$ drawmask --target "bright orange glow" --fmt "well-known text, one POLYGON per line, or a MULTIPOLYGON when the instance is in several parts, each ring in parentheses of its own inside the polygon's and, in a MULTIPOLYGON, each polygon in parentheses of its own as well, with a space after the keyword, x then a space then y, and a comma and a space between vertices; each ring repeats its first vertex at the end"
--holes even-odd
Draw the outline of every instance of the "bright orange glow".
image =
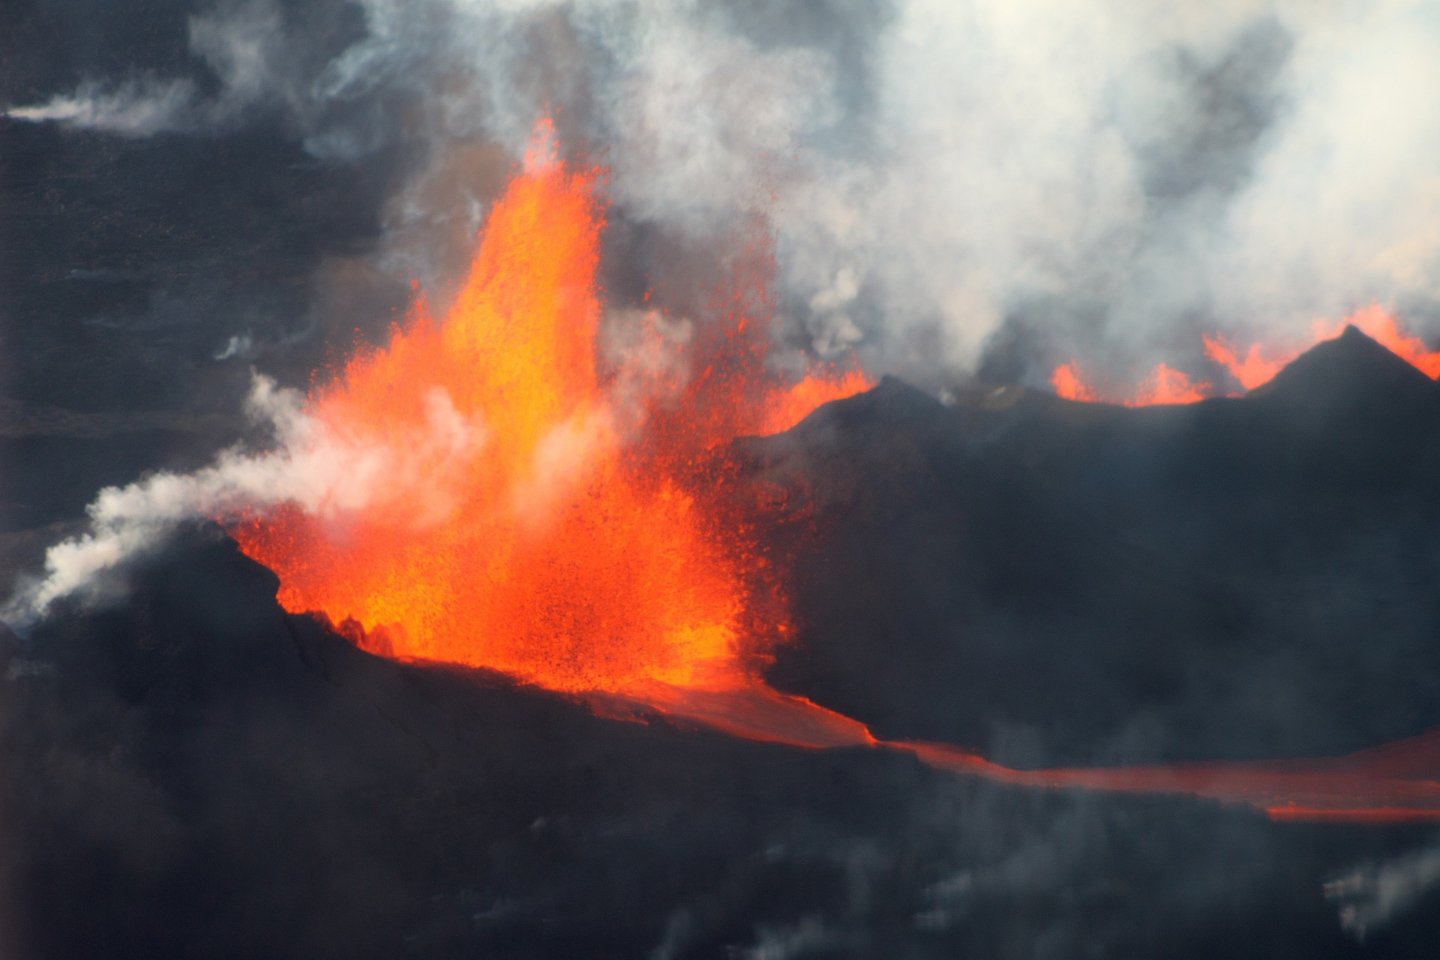
POLYGON ((864 375, 819 373, 791 386, 764 369, 764 318, 730 310, 710 355, 691 359, 701 368, 675 398, 642 371, 604 368, 595 348, 602 315, 595 278, 602 214, 591 193, 597 173, 569 171, 557 160, 549 127, 542 124, 520 173, 493 208, 464 286, 441 323, 420 311, 386 348, 352 358, 336 382, 311 394, 307 412, 327 430, 405 451, 420 482, 351 516, 318 518, 291 506, 231 526, 244 551, 280 574, 280 601, 288 611, 322 610, 335 622, 356 621, 351 637, 376 653, 489 667, 558 690, 621 690, 655 682, 683 689, 728 689, 749 686, 755 634, 783 632, 784 624, 754 625, 750 600, 765 564, 700 492, 680 481, 688 464, 736 435, 786 429, 820 403, 868 388, 864 375), (438 428, 476 437, 475 448, 418 441, 434 434, 438 428), (618 384, 651 383, 651 390, 617 400, 618 384))
POLYGON ((1252 344, 1242 358, 1230 341, 1218 335, 1203 335, 1204 352, 1208 358, 1224 368, 1247 390, 1253 389, 1269 381, 1288 363, 1298 356, 1298 352, 1284 354, 1278 357, 1267 357, 1261 344, 1252 344))
MULTIPOLYGON (((1395 317, 1376 304, 1355 312, 1339 322, 1315 321, 1307 342, 1283 347, 1252 342, 1243 352, 1229 339, 1218 334, 1204 334, 1202 340, 1206 358, 1225 369, 1244 390, 1252 390, 1268 382, 1285 366, 1317 343, 1339 337, 1347 325, 1352 325, 1433 379, 1440 378, 1440 350, 1430 350, 1422 339, 1403 330, 1395 317)), ((1141 387, 1131 395, 1103 399, 1128 406, 1142 406, 1166 403, 1190 403, 1217 394, 1209 383, 1192 381, 1189 376, 1162 363, 1158 365, 1141 387)), ((1081 378, 1076 363, 1070 362, 1056 367, 1050 378, 1057 395, 1072 400, 1095 402, 1102 400, 1081 378)))
POLYGON ((1355 311, 1340 322, 1317 321, 1313 324, 1309 341, 1284 350, 1252 343, 1242 357, 1230 342, 1218 336, 1206 336, 1204 340, 1206 356, 1228 370, 1245 389, 1253 389, 1267 382, 1287 364, 1306 350, 1320 342, 1338 337, 1348 325, 1352 325, 1433 379, 1440 376, 1440 351, 1431 351, 1420 338, 1404 331, 1395 317, 1377 304, 1355 311))
POLYGON ((874 385, 859 369, 838 374, 810 375, 784 392, 774 396, 761 426, 761 434, 771 434, 783 432, 793 427, 819 406, 863 392, 874 385))
POLYGON ((1382 345, 1432 378, 1440 377, 1440 351, 1429 351, 1423 340, 1402 330, 1396 318, 1377 304, 1357 311, 1339 323, 1328 326, 1318 321, 1314 327, 1316 341, 1338 337, 1347 324, 1355 326, 1382 345))
POLYGON ((1067 399, 1085 402, 1094 402, 1098 399, 1094 392, 1082 379, 1074 362, 1061 364, 1052 372, 1051 382, 1057 396, 1067 399))
POLYGON ((1208 395, 1210 387, 1208 383, 1198 383, 1191 380, 1187 375, 1160 362, 1154 369, 1137 394, 1122 401, 1125 406, 1145 406, 1165 404, 1185 404, 1197 402, 1208 395))
POLYGON ((1051 384, 1057 396, 1081 402, 1108 402, 1133 407, 1167 404, 1185 404, 1197 402, 1209 395, 1210 384, 1193 382, 1186 374, 1163 363, 1157 364, 1138 390, 1130 395, 1104 397, 1083 379, 1076 363, 1070 362, 1056 367, 1051 373, 1051 384))

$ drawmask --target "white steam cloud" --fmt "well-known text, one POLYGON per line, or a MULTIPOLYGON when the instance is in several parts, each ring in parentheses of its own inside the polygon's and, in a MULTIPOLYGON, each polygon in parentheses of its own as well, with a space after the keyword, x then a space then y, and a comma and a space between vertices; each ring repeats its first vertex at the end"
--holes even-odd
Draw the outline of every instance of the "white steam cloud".
MULTIPOLYGON (((273 434, 273 448, 259 453, 232 448, 221 453, 212 465, 192 473, 160 472, 123 487, 104 488, 88 507, 89 531, 51 547, 46 553, 43 576, 26 579, 0 613, 0 618, 23 628, 42 618, 56 601, 70 596, 101 602, 123 592, 126 563, 161 545, 179 524, 198 519, 236 520, 287 503, 336 530, 373 511, 421 530, 450 520, 462 505, 488 436, 482 417, 461 413, 444 387, 432 387, 424 396, 424 417, 419 429, 398 431, 313 412, 299 391, 281 388, 270 378, 255 373, 246 411, 250 419, 273 434)), ((490 506, 532 526, 542 527, 587 474, 589 463, 612 443, 631 441, 641 433, 650 403, 675 396, 691 375, 681 350, 694 325, 650 311, 620 311, 606 318, 601 337, 604 353, 617 369, 604 403, 582 409, 553 425, 536 445, 528 471, 509 490, 509 498, 490 506)))
MULTIPOLYGON (((624 216, 696 239, 757 208, 768 213, 778 244, 782 303, 822 356, 858 349, 872 366, 934 380, 971 371, 999 327, 1018 322, 1061 349, 1148 360, 1184 344, 1198 352, 1201 329, 1283 340, 1376 300, 1400 308, 1409 324, 1431 334, 1440 313, 1440 127, 1440 18, 1433 5, 1403 0, 1364 4, 1236 1, 1177 11, 1172 3, 902 0, 880 13, 838 0, 776 14, 694 2, 426 2, 365 0, 371 35, 334 61, 315 89, 321 97, 354 98, 396 84, 421 90, 436 158, 477 137, 520 149, 535 115, 551 110, 610 167, 610 196, 624 216)), ((316 129, 313 150, 360 149, 366 137, 343 127, 316 129)), ((462 209, 469 198, 430 197, 429 204, 462 209)))
POLYGON ((193 108, 195 97, 194 85, 185 80, 163 82, 150 79, 127 82, 108 90, 95 83, 83 83, 74 93, 57 96, 43 104, 7 109, 5 115, 14 119, 35 122, 57 122, 69 126, 137 137, 177 128, 193 108))
POLYGON ((259 454, 233 449, 222 453, 213 465, 191 474, 159 473, 126 486, 103 489, 89 508, 90 531, 47 550, 44 575, 23 584, 2 613, 6 620, 21 627, 41 617, 56 600, 73 594, 86 599, 100 598, 113 589, 126 561, 157 546, 180 523, 200 517, 225 518, 284 503, 294 503, 310 515, 339 526, 361 511, 380 506, 420 527, 443 522, 456 505, 460 480, 484 447, 485 425, 459 413, 448 394, 438 387, 427 396, 424 426, 398 443, 395 437, 341 430, 306 413, 298 391, 277 388, 273 380, 256 375, 248 404, 248 414, 274 430, 276 448, 259 454))
POLYGON ((189 23, 189 49, 220 81, 219 95, 204 101, 190 79, 161 80, 149 76, 108 85, 89 79, 71 93, 58 95, 44 103, 1 110, 0 114, 21 121, 58 123, 79 129, 89 129, 130 137, 142 137, 164 132, 181 132, 211 129, 235 121, 249 106, 276 98, 295 110, 303 109, 303 100, 294 93, 286 61, 287 43, 278 9, 269 0, 254 0, 250 3, 224 6, 208 14, 192 17, 189 23))
POLYGON ((1368 864, 1357 868, 1327 884, 1324 891, 1327 898, 1337 904, 1341 926, 1361 941, 1370 933, 1378 931, 1419 904, 1423 898, 1440 890, 1440 847, 1431 847, 1379 864, 1368 864))
MULTIPOLYGON (((704 248, 739 215, 764 209, 776 235, 786 320, 824 356, 856 349, 875 368, 941 381, 973 370, 1002 326, 1020 327, 1039 348, 1139 361, 1198 347, 1202 329, 1283 340, 1378 299, 1426 334, 1440 321, 1440 132, 1440 12, 1423 0, 1235 0, 1203 6, 1105 0, 901 0, 876 6, 833 0, 804 5, 705 3, 692 0, 362 0, 365 34, 303 77, 295 53, 309 42, 272 2, 224 5, 191 21, 190 50, 222 81, 218 98, 199 104, 188 82, 133 82, 106 92, 94 85, 10 115, 138 134, 229 123, 258 103, 287 109, 316 156, 356 162, 400 137, 423 141, 431 164, 394 203, 407 224, 479 217, 473 183, 437 190, 434 171, 479 142, 519 152, 537 115, 553 113, 568 137, 610 168, 609 189, 618 214, 704 248)), ((431 284, 424 257, 391 247, 388 260, 431 284)), ((393 238, 401 248, 417 242, 408 227, 393 238)))

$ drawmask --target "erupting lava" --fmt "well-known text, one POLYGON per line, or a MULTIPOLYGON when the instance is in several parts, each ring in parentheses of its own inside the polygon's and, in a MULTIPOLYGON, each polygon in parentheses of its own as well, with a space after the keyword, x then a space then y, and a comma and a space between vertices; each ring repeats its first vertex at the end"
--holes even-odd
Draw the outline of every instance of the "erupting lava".
POLYGON ((1312 327, 1310 342, 1285 350, 1268 350, 1259 344, 1251 344, 1243 356, 1227 341, 1217 336, 1203 337, 1206 356, 1226 369, 1245 390, 1253 389, 1268 381, 1287 364, 1316 343, 1339 336, 1347 325, 1352 325, 1433 379, 1440 376, 1440 351, 1430 351, 1421 339, 1402 330, 1396 318, 1376 304, 1355 312, 1344 320, 1333 324, 1318 320, 1312 327))
MULTIPOLYGON (((1116 402, 1131 407, 1156 405, 1193 403, 1205 398, 1210 388, 1210 384, 1193 382, 1186 374, 1161 363, 1156 366, 1137 392, 1116 402)), ((1056 394, 1062 398, 1086 402, 1102 402, 1097 392, 1083 380, 1074 362, 1061 365, 1053 371, 1051 381, 1056 394)))
MULTIPOLYGON (((1202 336, 1205 356, 1224 370, 1245 390, 1251 390, 1269 381, 1286 365, 1316 344, 1339 336, 1347 325, 1352 325, 1433 379, 1440 376, 1440 351, 1429 350, 1423 340, 1404 331, 1394 316, 1376 304, 1357 311, 1338 323, 1316 321, 1306 342, 1282 348, 1253 343, 1242 353, 1231 341, 1217 334, 1202 336)), ((1189 376, 1162 363, 1157 365, 1140 389, 1128 395, 1104 398, 1081 377, 1074 361, 1057 366, 1050 377, 1055 394, 1063 398, 1086 402, 1116 402, 1126 406, 1193 403, 1211 396, 1234 394, 1215 392, 1210 383, 1193 381, 1189 376)))
POLYGON ((313 393, 308 411, 327 432, 374 439, 406 452, 414 485, 350 515, 323 519, 292 507, 231 526, 244 551, 280 574, 280 602, 291 611, 314 610, 364 627, 348 631, 373 652, 489 667, 559 691, 625 691, 653 682, 690 689, 732 689, 750 683, 748 596, 764 563, 684 476, 703 453, 741 434, 787 429, 820 403, 869 388, 863 374, 820 374, 786 385, 765 369, 763 319, 729 314, 724 331, 695 343, 708 354, 690 358, 698 372, 677 389, 637 359, 606 367, 596 348, 603 317, 595 278, 602 214, 591 194, 597 172, 569 172, 555 157, 548 125, 542 124, 521 172, 493 208, 464 288, 442 322, 433 322, 422 309, 385 349, 355 357, 335 384, 313 393))
MULTIPOLYGON (((911 753, 934 766, 1032 787, 1183 793, 1262 807, 1278 817, 1415 820, 1440 817, 1440 786, 1422 773, 1435 767, 1435 737, 1334 761, 1037 771, 1008 770, 954 746, 878 740, 859 722, 766 686, 759 676, 760 642, 788 633, 783 616, 760 599, 778 593, 746 525, 703 478, 712 453, 737 435, 787 430, 817 406, 870 387, 861 373, 820 370, 792 384, 768 368, 764 277, 741 276, 740 290, 685 345, 688 376, 651 354, 670 350, 661 317, 645 315, 640 345, 613 363, 601 355, 602 313, 595 279, 602 214, 592 194, 597 171, 570 172, 555 158, 548 124, 542 124, 525 164, 491 212, 467 281, 445 318, 436 323, 422 307, 386 348, 352 358, 336 382, 313 392, 306 409, 317 433, 364 448, 378 444, 406 466, 395 474, 362 478, 372 489, 362 508, 346 503, 307 512, 295 504, 229 524, 245 553, 278 572, 285 609, 324 612, 356 642, 377 654, 488 667, 554 690, 583 694, 601 714, 653 709, 748 738, 807 747, 882 746, 911 753)), ((1188 402, 1202 389, 1163 365, 1139 402, 1188 402)), ((1094 398, 1069 364, 1056 371, 1056 388, 1082 399, 1094 398)))

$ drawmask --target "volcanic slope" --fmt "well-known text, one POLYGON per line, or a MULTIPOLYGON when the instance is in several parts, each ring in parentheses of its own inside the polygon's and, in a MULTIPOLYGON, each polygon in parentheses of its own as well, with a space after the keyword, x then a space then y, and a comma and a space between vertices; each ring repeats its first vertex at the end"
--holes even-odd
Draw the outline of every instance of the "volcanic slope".
POLYGON ((62 605, 24 641, 0 628, 0 813, 0 953, 22 960, 94 957, 515 958, 748 956, 1402 958, 1421 956, 1440 936, 1432 889, 1359 942, 1342 928, 1323 884, 1362 863, 1400 863, 1433 834, 1424 828, 1269 823, 1259 812, 1176 797, 1123 797, 1020 789, 932 770, 900 752, 866 749, 811 751, 745 740, 652 715, 624 721, 594 715, 573 698, 464 668, 396 662, 361 652, 312 617, 285 614, 275 601, 276 577, 243 556, 214 527, 191 531, 131 571, 132 592, 103 613, 62 605))
POLYGON ((771 683, 868 723, 878 737, 944 740, 1013 766, 1337 755, 1440 726, 1440 499, 1440 386, 1352 327, 1339 338, 1317 345, 1247 397, 1136 409, 1073 402, 1014 388, 966 393, 948 407, 892 378, 865 395, 824 407, 786 435, 745 441, 737 452, 750 476, 777 492, 776 553, 789 568, 799 635, 768 670, 771 683))

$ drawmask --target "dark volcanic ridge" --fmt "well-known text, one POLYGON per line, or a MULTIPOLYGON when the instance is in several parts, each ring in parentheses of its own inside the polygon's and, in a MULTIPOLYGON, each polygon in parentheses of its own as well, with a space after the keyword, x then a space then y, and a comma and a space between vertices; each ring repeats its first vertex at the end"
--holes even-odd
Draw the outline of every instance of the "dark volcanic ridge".
POLYGON ((816 948, 793 956, 1021 956, 1035 930, 1084 936, 1110 956, 1267 957, 1283 942, 1299 957, 1410 957, 1440 934, 1434 910, 1412 909, 1362 946, 1342 930, 1323 884, 1354 864, 1398 857, 1428 835, 1417 829, 1272 824, 1256 812, 1187 800, 1026 791, 934 771, 901 754, 866 749, 810 751, 746 741, 654 716, 627 723, 596 716, 578 701, 479 671, 388 661, 357 650, 319 620, 283 613, 274 601, 275 579, 211 527, 194 529, 132 572, 133 591, 126 603, 103 612, 60 609, 25 640, 3 636, 6 695, 0 703, 0 753, 5 760, 3 872, 20 922, 4 931, 16 957, 397 957, 754 956, 793 937, 816 948))
POLYGON ((1249 397, 1140 409, 1075 403, 1012 388, 969 396, 948 407, 892 378, 867 395, 827 406, 787 435, 745 442, 742 454, 753 476, 785 489, 783 500, 815 537, 778 525, 801 630, 798 642, 780 651, 769 680, 870 724, 878 737, 946 740, 1018 766, 1335 755, 1440 726, 1440 553, 1435 539, 1440 515, 1440 386, 1353 328, 1310 351, 1249 397))

